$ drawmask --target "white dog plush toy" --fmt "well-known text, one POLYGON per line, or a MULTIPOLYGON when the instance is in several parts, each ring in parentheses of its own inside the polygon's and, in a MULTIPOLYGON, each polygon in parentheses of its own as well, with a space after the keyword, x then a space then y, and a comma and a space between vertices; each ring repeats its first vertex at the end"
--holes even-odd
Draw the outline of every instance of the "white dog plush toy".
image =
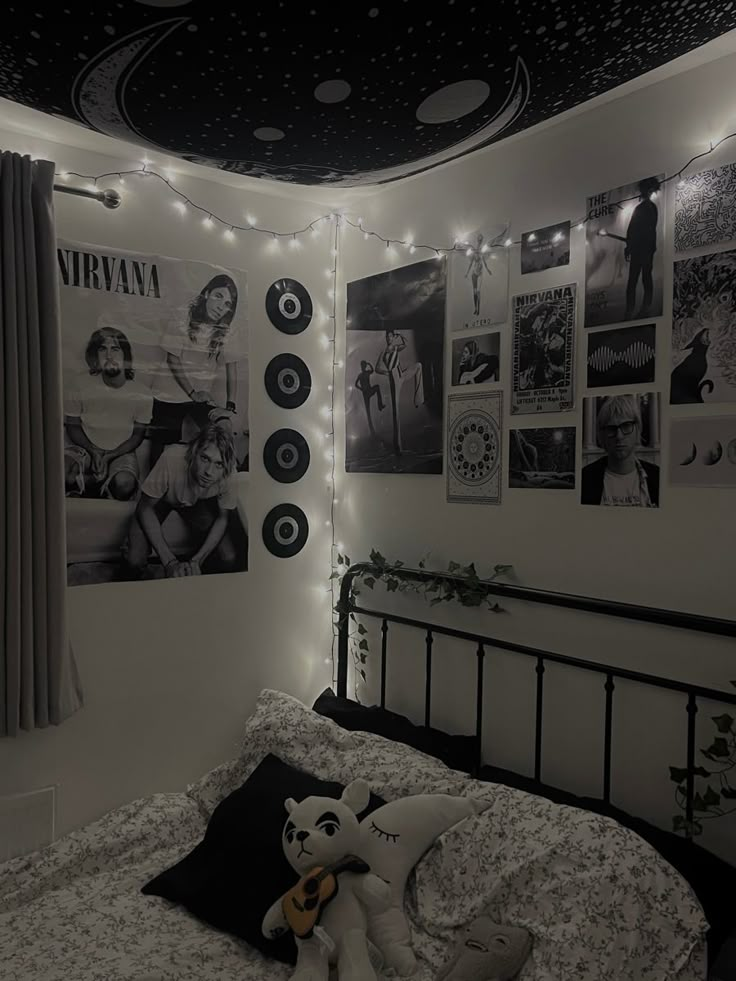
POLYGON ((274 938, 290 928, 294 930, 298 949, 298 957, 293 981, 326 981, 330 963, 337 964, 340 981, 375 981, 376 975, 371 962, 367 935, 370 911, 383 912, 391 905, 391 890, 388 884, 368 870, 368 865, 358 858, 361 834, 357 815, 368 806, 369 790, 364 781, 354 781, 345 790, 339 800, 323 797, 310 797, 298 805, 292 798, 285 802, 288 818, 282 834, 283 850, 290 864, 303 878, 297 886, 274 904, 264 918, 262 929, 265 936, 274 938))
POLYGON ((357 816, 368 807, 370 787, 359 778, 348 785, 339 800, 313 796, 298 804, 290 798, 284 803, 289 816, 282 833, 283 850, 291 866, 303 877, 297 887, 272 905, 263 920, 262 931, 266 937, 275 937, 292 928, 297 939, 298 957, 293 981, 326 981, 330 964, 337 964, 340 981, 376 981, 370 953, 379 954, 383 966, 402 976, 411 975, 417 967, 403 910, 403 894, 408 874, 438 836, 468 816, 486 808, 486 804, 472 799, 439 794, 411 796, 387 803, 358 822, 357 816))

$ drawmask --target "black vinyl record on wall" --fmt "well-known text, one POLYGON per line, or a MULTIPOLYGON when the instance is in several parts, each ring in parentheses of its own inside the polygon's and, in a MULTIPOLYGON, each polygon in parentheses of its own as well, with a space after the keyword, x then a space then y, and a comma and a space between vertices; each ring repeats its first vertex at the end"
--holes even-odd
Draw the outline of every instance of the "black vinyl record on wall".
POLYGON ((311 375, 305 363, 296 355, 289 353, 284 353, 273 358, 266 368, 264 380, 267 393, 274 403, 284 408, 295 408, 301 406, 306 400, 311 389, 311 375))
POLYGON ((264 543, 271 554, 284 558, 291 557, 297 554, 304 546, 308 538, 309 528, 306 516, 300 508, 291 504, 283 504, 277 506, 270 511, 264 520, 262 530, 264 543))
POLYGON ((282 483, 293 483, 302 478, 310 465, 310 451, 306 439, 298 432, 292 429, 280 429, 272 434, 266 442, 263 453, 264 464, 267 471, 274 479, 282 483))
POLYGON ((283 333, 292 335, 300 333, 306 329, 312 319, 313 307, 310 295, 304 286, 297 281, 289 278, 283 278, 273 283, 266 294, 266 310, 269 318, 274 326, 283 333))

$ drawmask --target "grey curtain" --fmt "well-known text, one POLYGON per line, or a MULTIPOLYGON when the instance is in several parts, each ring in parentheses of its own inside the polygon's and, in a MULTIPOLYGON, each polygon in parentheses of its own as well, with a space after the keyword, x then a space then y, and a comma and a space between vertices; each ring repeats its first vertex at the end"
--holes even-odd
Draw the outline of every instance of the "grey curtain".
POLYGON ((73 653, 68 642, 65 615, 66 578, 60 326, 53 200, 54 164, 9 152, 0 153, 0 440, 0 736, 17 736, 19 729, 40 728, 61 723, 82 705, 82 693, 73 653))

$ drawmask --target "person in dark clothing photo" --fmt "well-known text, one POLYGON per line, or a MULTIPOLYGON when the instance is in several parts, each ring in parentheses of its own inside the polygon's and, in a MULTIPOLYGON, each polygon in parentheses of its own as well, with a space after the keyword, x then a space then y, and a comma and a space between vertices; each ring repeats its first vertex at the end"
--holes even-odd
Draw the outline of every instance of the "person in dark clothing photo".
POLYGON ((626 308, 624 319, 643 318, 649 315, 653 297, 653 265, 657 244, 658 207, 651 198, 660 189, 660 183, 656 176, 642 180, 639 184, 640 201, 634 209, 626 232, 625 258, 629 263, 629 270, 626 293, 626 308), (642 282, 643 294, 640 309, 635 313, 637 288, 640 277, 642 282))
POLYGON ((583 467, 581 475, 581 503, 594 505, 640 507, 654 508, 659 506, 659 493, 660 473, 657 465, 638 459, 637 450, 641 444, 642 420, 636 397, 632 395, 621 395, 605 398, 598 412, 596 422, 598 445, 604 449, 606 455, 583 467))

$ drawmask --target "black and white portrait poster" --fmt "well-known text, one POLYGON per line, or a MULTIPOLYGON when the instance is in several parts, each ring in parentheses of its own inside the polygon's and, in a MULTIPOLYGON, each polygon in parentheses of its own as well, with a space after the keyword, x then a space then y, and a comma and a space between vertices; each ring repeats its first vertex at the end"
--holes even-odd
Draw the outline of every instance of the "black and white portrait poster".
POLYGON ((511 414, 547 411, 566 411, 574 406, 574 351, 576 316, 576 284, 566 285, 515 296, 512 300, 512 377, 511 414))
POLYGON ((443 460, 443 358, 446 288, 446 260, 430 259, 348 283, 347 290, 346 389, 346 471, 353 472, 410 473, 441 473, 443 460))
POLYGON ((452 394, 448 396, 447 438, 448 443, 447 500, 452 503, 501 504, 502 442, 502 393, 497 391, 484 394, 452 394))
POLYGON ((664 216, 664 195, 661 189, 662 175, 622 186, 587 199, 586 229, 585 294, 585 327, 612 324, 661 316, 663 307, 663 266, 662 251, 664 216))
POLYGON ((476 329, 507 323, 508 313, 509 250, 504 246, 508 233, 508 224, 500 224, 485 228, 467 237, 450 256, 450 274, 448 316, 451 331, 476 329))
POLYGON ((500 332, 494 332, 461 337, 452 341, 452 386, 498 382, 500 378, 500 332))
POLYGON ((583 399, 583 466, 581 474, 581 504, 655 508, 660 502, 660 395, 656 391, 632 394, 607 394, 583 399))
POLYGON ((736 164, 731 163, 719 168, 692 175, 677 183, 675 194, 675 216, 674 227, 675 251, 679 252, 728 242, 736 239, 736 164))
POLYGON ((670 404, 720 403, 736 401, 736 249, 682 260, 674 263, 674 287, 672 329, 672 366, 670 388, 670 404))
POLYGON ((736 415, 722 417, 686 418, 672 420, 670 430, 669 476, 671 485, 698 487, 736 487, 736 415))
POLYGON ((644 384, 653 383, 655 379, 656 349, 656 324, 646 324, 625 327, 588 333, 587 370, 587 384, 589 388, 623 385, 644 384))
POLYGON ((568 220, 557 224, 527 232, 522 234, 521 255, 521 274, 526 274, 569 265, 570 261, 570 237, 571 225, 568 220))
POLYGON ((237 490, 240 472, 248 468, 248 333, 245 273, 213 265, 60 240, 57 253, 60 289, 64 388, 68 583, 72 585, 242 571, 247 568, 247 522, 237 490))
POLYGON ((510 434, 509 461, 509 487, 533 489, 575 489, 575 449, 576 431, 574 427, 557 427, 553 428, 511 429, 510 434))

